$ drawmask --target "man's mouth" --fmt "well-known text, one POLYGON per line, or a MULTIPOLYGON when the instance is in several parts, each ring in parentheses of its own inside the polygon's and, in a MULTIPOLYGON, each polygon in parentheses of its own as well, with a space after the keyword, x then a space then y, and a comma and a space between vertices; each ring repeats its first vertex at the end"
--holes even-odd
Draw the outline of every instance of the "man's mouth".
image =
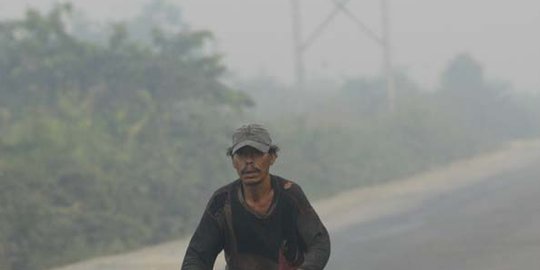
POLYGON ((257 170, 246 170, 248 171, 244 171, 242 174, 243 176, 248 177, 253 177, 258 175, 259 173, 259 171, 257 170))

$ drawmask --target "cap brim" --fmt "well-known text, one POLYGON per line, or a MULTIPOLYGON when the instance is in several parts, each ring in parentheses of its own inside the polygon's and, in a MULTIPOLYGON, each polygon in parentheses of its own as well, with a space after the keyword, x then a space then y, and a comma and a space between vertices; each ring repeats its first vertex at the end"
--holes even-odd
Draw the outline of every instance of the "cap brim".
POLYGON ((250 146, 264 153, 266 153, 269 151, 270 147, 271 146, 262 143, 250 140, 245 140, 233 146, 232 152, 233 154, 241 148, 246 146, 250 146))

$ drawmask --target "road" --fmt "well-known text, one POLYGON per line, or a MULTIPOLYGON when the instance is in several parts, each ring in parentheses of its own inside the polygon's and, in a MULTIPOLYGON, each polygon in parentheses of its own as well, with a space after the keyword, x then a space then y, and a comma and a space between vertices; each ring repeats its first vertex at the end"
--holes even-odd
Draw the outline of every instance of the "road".
POLYGON ((415 207, 370 221, 348 226, 332 233, 333 247, 332 257, 327 269, 412 270, 455 270, 540 269, 540 163, 533 163, 526 167, 498 174, 478 181, 471 185, 438 194, 424 200, 415 207))
MULTIPOLYGON (((403 179, 380 185, 355 189, 315 203, 314 207, 329 230, 332 242, 332 252, 327 270, 413 270, 479 270, 540 269, 540 139, 531 141, 514 142, 499 150, 457 162, 403 179)), ((167 270, 178 269, 189 239, 182 239, 127 253, 101 257, 61 267, 55 270, 167 270)), ((224 262, 221 256, 214 269, 224 269, 224 262)))

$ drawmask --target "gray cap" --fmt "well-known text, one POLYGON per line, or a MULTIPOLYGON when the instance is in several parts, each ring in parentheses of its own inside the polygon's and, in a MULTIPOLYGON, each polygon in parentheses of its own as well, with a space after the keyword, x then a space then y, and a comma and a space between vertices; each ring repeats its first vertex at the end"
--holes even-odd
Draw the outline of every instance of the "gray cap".
POLYGON ((247 124, 249 125, 244 125, 237 129, 235 131, 232 138, 232 153, 233 155, 236 151, 245 146, 251 146, 264 153, 268 152, 272 144, 269 132, 261 125, 257 124, 247 124))

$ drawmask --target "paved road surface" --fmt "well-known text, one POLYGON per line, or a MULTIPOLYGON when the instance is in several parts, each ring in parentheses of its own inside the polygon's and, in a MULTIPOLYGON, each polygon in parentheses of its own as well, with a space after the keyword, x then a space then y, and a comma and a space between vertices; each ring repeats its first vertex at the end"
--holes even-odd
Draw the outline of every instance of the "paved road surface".
MULTIPOLYGON (((317 202, 314 206, 331 233, 333 250, 328 270, 468 270, 481 270, 540 269, 540 140, 524 142, 515 142, 498 151, 461 161, 398 181, 382 185, 348 191, 331 198, 317 202)), ((178 270, 188 240, 179 240, 123 254, 101 257, 59 268, 56 270, 178 270)), ((223 269, 223 259, 216 264, 216 269, 223 269)))
POLYGON ((332 233, 333 245, 333 253, 327 269, 348 270, 380 270, 481 270, 540 269, 540 164, 535 163, 516 171, 505 172, 479 181, 472 185, 438 195, 425 201, 411 209, 371 221, 354 225, 332 233))

